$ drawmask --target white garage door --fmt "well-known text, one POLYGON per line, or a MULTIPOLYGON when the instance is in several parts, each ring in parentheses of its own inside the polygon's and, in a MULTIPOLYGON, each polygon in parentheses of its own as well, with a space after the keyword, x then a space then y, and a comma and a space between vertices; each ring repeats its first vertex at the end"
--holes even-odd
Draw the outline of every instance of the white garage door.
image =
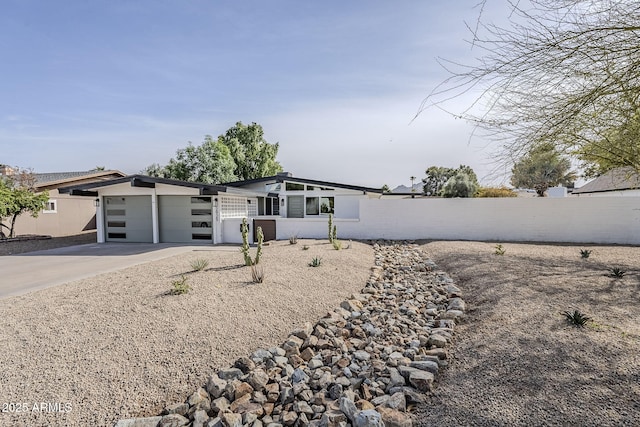
POLYGON ((104 198, 106 241, 131 242, 142 242, 149 243, 153 242, 151 200, 150 196, 109 196, 104 198))

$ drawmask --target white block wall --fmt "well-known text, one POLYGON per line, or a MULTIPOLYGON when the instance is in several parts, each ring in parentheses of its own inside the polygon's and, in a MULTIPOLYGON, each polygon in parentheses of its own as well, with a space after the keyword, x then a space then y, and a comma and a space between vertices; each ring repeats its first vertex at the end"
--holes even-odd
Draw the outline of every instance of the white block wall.
MULTIPOLYGON (((578 198, 569 197, 565 198, 497 198, 459 199, 360 199, 360 220, 335 219, 339 239, 432 239, 461 240, 528 241, 596 243, 640 244, 640 197, 578 198)), ((287 239, 293 235, 303 238, 327 238, 327 218, 286 219, 277 219, 277 239, 287 239)))

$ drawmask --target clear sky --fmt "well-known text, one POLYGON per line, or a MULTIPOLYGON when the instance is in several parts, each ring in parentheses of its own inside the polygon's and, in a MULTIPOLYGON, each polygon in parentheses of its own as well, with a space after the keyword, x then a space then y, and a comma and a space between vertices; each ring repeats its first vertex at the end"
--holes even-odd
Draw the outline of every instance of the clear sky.
POLYGON ((216 137, 238 121, 262 124, 268 142, 281 144, 278 159, 285 169, 300 177, 376 187, 410 185, 409 176, 424 177, 425 168, 434 165, 457 167, 460 163, 473 166, 482 182, 493 167, 484 141, 469 140, 471 126, 432 108, 411 122, 425 95, 447 75, 436 61, 437 56, 463 61, 476 54, 464 40, 470 37, 464 23, 476 21, 478 0, 352 0, 348 1, 252 0, 165 0, 61 1, 3 0, 0 4, 0 163, 46 172, 86 170, 99 166, 136 174, 151 163, 166 163, 179 147, 201 143, 206 133, 216 137))

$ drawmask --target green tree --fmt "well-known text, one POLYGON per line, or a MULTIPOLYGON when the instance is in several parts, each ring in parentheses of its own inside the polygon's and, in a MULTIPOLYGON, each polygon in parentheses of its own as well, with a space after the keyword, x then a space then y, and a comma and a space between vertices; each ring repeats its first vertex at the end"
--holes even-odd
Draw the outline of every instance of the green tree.
POLYGON ((389 193, 391 191, 388 185, 386 184, 385 184, 381 187, 381 191, 384 193, 389 193))
POLYGON ((471 167, 464 165, 460 165, 457 169, 444 167, 432 166, 425 171, 426 177, 422 180, 423 184, 423 193, 428 196, 441 196, 445 184, 458 172, 462 172, 466 174, 472 182, 478 185, 477 176, 471 167))
POLYGON ((561 184, 568 185, 575 180, 576 175, 571 170, 571 163, 569 159, 561 155, 561 154, 552 143, 543 143, 533 148, 515 164, 512 169, 511 183, 514 187, 521 188, 531 188, 536 190, 538 196, 543 197, 546 190, 550 187, 561 184))
POLYGON ((590 178, 596 177, 612 169, 620 167, 631 167, 639 171, 640 161, 640 109, 634 112, 623 125, 604 133, 601 139, 587 142, 576 150, 575 154, 582 160, 582 168, 584 172, 584 176, 590 178))
POLYGON ((169 163, 165 166, 161 166, 157 164, 153 164, 146 168, 144 172, 147 175, 193 182, 198 182, 210 184, 233 181, 237 179, 233 172, 236 166, 227 146, 218 141, 214 140, 211 136, 207 135, 201 145, 195 146, 189 143, 187 147, 182 149, 177 150, 175 158, 170 159, 169 163))
POLYGON ((233 174, 240 180, 245 180, 259 178, 266 176, 270 176, 282 171, 282 167, 276 160, 279 144, 270 144, 264 138, 264 134, 262 126, 254 122, 249 125, 245 125, 241 122, 237 122, 236 125, 226 131, 224 135, 219 136, 218 141, 223 144, 229 149, 231 156, 235 162, 235 167, 233 174))
POLYGON ((473 177, 462 169, 457 169, 454 174, 444 185, 441 192, 441 196, 448 198, 458 197, 465 198, 473 197, 478 189, 477 179, 474 179, 475 173, 473 177))
POLYGON ((35 178, 33 174, 29 171, 17 169, 17 173, 0 180, 0 238, 8 238, 4 231, 8 230, 8 237, 14 237, 14 232, 16 219, 21 215, 25 213, 30 213, 33 218, 38 217, 39 213, 44 209, 49 198, 48 191, 37 193, 34 188, 35 178), (6 225, 7 221, 11 225, 6 225))
POLYGON ((511 8, 507 22, 497 25, 486 21, 482 11, 490 0, 481 0, 478 8, 480 15, 475 25, 468 25, 471 31, 470 44, 480 55, 468 55, 478 59, 464 63, 458 60, 440 60, 450 76, 433 90, 423 102, 420 111, 435 105, 446 110, 448 101, 471 92, 480 94, 461 112, 451 112, 456 117, 465 119, 477 127, 475 133, 493 138, 501 146, 495 158, 504 163, 510 163, 541 142, 552 142, 563 154, 575 154, 592 165, 603 164, 605 168, 629 166, 640 172, 640 157, 627 155, 629 146, 621 144, 614 150, 608 149, 607 140, 628 128, 629 120, 640 109, 640 2, 632 0, 549 0, 509 1, 511 8))

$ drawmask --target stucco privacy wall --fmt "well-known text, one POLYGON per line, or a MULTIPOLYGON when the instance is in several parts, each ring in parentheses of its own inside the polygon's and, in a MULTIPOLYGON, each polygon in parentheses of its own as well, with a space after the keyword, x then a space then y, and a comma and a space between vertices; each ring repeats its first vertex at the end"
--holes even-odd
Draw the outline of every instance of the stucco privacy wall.
MULTIPOLYGON (((540 198, 434 199, 360 199, 360 220, 336 220, 339 239, 369 239, 373 238, 394 239, 423 239, 568 242, 599 243, 640 244, 640 197, 580 198, 567 197, 559 199, 540 198)), ((277 219, 277 239, 286 239, 292 235, 300 237, 323 238, 327 237, 327 218, 311 219, 300 220, 277 219)))

